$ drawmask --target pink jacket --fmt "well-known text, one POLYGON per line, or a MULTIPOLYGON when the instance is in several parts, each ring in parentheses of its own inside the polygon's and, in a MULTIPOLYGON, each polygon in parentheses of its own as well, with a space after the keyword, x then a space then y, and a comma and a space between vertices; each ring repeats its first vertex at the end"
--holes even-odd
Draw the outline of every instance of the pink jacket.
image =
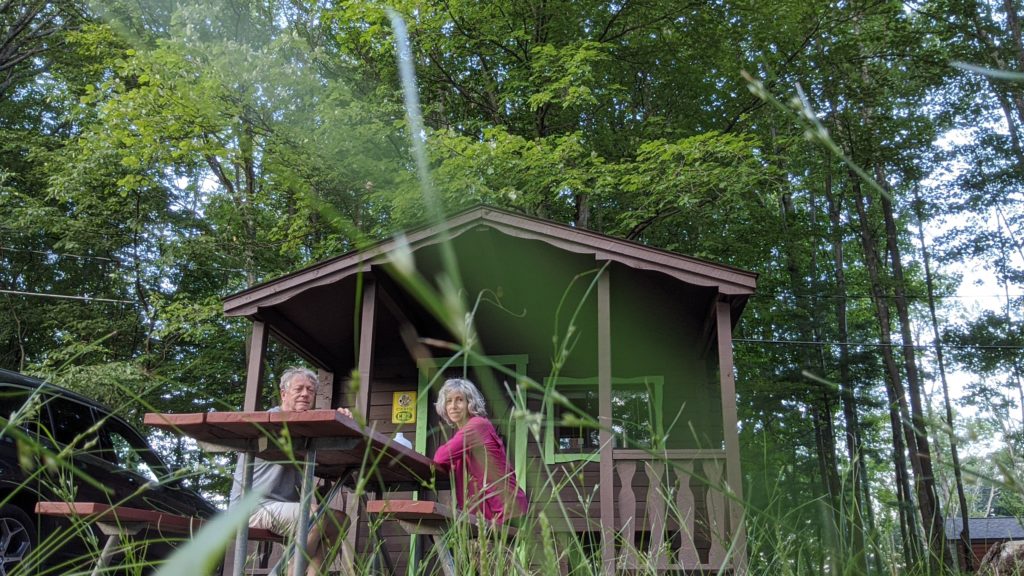
POLYGON ((518 488, 514 472, 507 462, 507 456, 502 442, 491 422, 483 417, 473 416, 450 440, 437 449, 433 460, 441 471, 452 472, 457 503, 459 507, 498 523, 525 513, 527 508, 526 494, 518 488), (506 502, 511 509, 507 511, 506 502))

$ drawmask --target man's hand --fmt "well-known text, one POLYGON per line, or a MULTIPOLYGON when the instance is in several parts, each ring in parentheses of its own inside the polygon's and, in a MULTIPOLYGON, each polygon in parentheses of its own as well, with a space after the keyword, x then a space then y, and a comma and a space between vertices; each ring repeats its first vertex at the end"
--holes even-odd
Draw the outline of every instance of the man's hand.
POLYGON ((350 418, 353 418, 352 414, 350 410, 344 407, 339 407, 338 409, 337 407, 337 412, 341 414, 350 418))

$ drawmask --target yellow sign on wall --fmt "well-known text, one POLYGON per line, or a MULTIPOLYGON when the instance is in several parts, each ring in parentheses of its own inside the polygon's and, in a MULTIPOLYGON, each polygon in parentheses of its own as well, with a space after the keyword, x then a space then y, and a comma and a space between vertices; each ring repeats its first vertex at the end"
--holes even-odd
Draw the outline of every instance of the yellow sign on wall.
POLYGON ((412 424, 416 422, 416 402, 417 392, 413 391, 393 392, 392 415, 392 423, 397 424, 412 424))

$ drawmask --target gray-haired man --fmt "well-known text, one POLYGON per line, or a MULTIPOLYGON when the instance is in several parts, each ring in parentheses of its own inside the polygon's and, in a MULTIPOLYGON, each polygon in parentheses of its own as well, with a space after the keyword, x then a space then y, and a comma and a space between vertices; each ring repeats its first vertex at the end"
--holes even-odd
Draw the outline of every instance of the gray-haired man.
MULTIPOLYGON (((268 529, 283 536, 291 536, 295 534, 300 516, 300 495, 302 480, 302 470, 294 465, 272 463, 257 458, 254 463, 252 487, 262 491, 264 496, 249 522, 250 527, 268 529)), ((281 404, 269 411, 306 411, 314 407, 318 384, 316 373, 304 368, 289 368, 282 375, 279 388, 281 404)), ((344 511, 331 508, 325 510, 320 522, 310 528, 306 544, 306 551, 310 559, 306 574, 311 576, 319 574, 327 553, 340 537, 340 528, 345 517, 344 511)), ((345 408, 337 408, 339 413, 351 417, 351 412, 345 408)))

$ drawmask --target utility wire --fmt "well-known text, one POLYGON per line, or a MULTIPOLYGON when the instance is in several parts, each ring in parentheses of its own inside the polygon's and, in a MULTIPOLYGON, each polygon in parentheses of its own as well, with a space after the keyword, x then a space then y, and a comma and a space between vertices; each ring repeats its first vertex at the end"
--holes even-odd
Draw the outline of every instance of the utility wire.
MULTIPOLYGON (((136 302, 128 300, 68 295, 53 294, 0 289, 0 294, 6 294, 86 301, 132 304, 136 306, 136 302)), ((803 346, 840 346, 837 342, 741 338, 734 338, 732 342, 742 344, 762 344, 803 346)), ((956 345, 944 344, 944 348, 961 349, 1019 350, 1024 349, 1024 346, 1006 345, 956 345)), ((906 347, 901 343, 848 342, 844 345, 868 348, 889 347, 906 347)), ((914 344, 913 349, 926 350, 936 347, 934 344, 914 344)))
POLYGON ((9 251, 13 252, 30 253, 48 256, 49 257, 61 257, 83 259, 98 260, 112 262, 119 264, 123 263, 120 259, 107 257, 87 255, 81 255, 29 249, 24 249, 14 248, 7 246, 0 245, 0 252, 9 251))
MULTIPOLYGON (((757 302, 764 302, 766 298, 780 297, 802 299, 870 299, 875 297, 869 295, 850 294, 842 296, 831 294, 794 294, 783 292, 765 292, 761 291, 754 294, 751 300, 757 302)), ((40 250, 13 248, 6 246, 0 245, 0 253, 7 251, 37 254, 50 257, 64 257, 80 259, 90 259, 113 262, 119 265, 125 265, 123 259, 88 255, 81 255, 40 250)), ((940 300, 967 300, 983 298, 996 298, 1003 299, 1008 296, 1004 294, 960 295, 951 294, 943 296, 936 296, 940 300)), ((205 265, 196 265, 195 268, 205 270, 224 272, 244 272, 244 269, 205 265)), ((926 295, 907 294, 905 298, 914 299, 926 299, 926 295)), ((1024 294, 1010 294, 1011 299, 1024 297, 1024 294)), ((892 294, 884 298, 896 298, 892 294)))
POLYGON ((54 294, 0 289, 0 293, 24 296, 30 296, 72 300, 117 303, 137 304, 136 302, 128 300, 82 296, 54 294))
MULTIPOLYGON (((114 258, 98 256, 69 254, 51 251, 45 251, 29 249, 21 249, 0 245, 0 254, 6 251, 13 252, 31 253, 51 257, 63 257, 90 260, 99 260, 114 263, 121 266, 125 265, 125 261, 118 258, 114 258)), ((195 265, 195 269, 223 272, 245 272, 244 269, 205 265, 195 265)))

